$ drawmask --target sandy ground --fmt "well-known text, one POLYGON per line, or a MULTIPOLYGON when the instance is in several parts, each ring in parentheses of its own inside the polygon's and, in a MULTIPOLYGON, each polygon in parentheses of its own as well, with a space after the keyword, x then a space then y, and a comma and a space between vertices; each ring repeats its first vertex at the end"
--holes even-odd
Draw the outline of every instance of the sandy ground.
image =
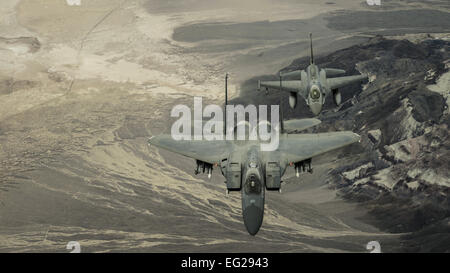
POLYGON ((3 0, 1 5, 0 46, 0 252, 21 251, 67 252, 66 245, 69 241, 79 241, 84 252, 123 251, 247 251, 364 252, 367 241, 379 240, 386 249, 396 250, 396 235, 385 234, 359 220, 365 214, 354 205, 343 202, 325 184, 328 170, 337 163, 335 155, 317 160, 316 174, 296 180, 288 172, 283 194, 269 193, 263 227, 256 237, 248 236, 241 219, 240 197, 237 193, 226 196, 222 178, 216 170, 211 180, 193 176, 194 161, 148 147, 145 141, 148 136, 169 130, 168 116, 175 103, 192 104, 192 96, 203 96, 206 102, 222 103, 223 99, 223 77, 225 72, 231 72, 230 96, 238 96, 240 82, 257 74, 272 73, 295 58, 307 53, 306 37, 309 31, 316 32, 318 53, 341 48, 365 39, 327 28, 321 14, 338 10, 364 10, 369 8, 356 1, 342 1, 329 5, 322 1, 261 1, 246 1, 243 7, 241 1, 187 1, 136 1, 102 0, 82 1, 80 6, 70 6, 63 0, 3 0), (260 31, 253 37, 228 37, 204 40, 192 33, 192 25, 216 23, 250 24, 262 21, 274 21, 304 20, 293 30, 283 27, 284 31, 296 33, 271 40, 262 38, 268 34, 260 31), (173 39, 174 32, 185 38, 173 39))

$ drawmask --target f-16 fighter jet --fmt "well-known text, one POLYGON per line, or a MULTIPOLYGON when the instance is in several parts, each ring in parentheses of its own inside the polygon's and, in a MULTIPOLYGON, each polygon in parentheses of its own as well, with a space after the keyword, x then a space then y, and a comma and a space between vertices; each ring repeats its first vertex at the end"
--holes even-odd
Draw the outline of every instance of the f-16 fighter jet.
POLYGON ((331 94, 334 102, 337 107, 341 104, 341 96, 339 88, 352 83, 362 81, 366 79, 368 75, 360 75, 337 77, 336 76, 345 74, 345 70, 330 68, 326 68, 320 69, 314 62, 312 42, 312 35, 310 32, 310 46, 311 50, 310 61, 310 65, 304 70, 298 70, 285 73, 279 73, 280 81, 258 81, 258 90, 265 86, 266 90, 275 89, 290 92, 289 99, 289 106, 294 109, 297 103, 297 97, 300 96, 304 99, 314 115, 318 115, 320 113, 325 102, 326 97, 331 94), (301 80, 282 80, 283 77, 295 77, 301 80))
MULTIPOLYGON (((283 176, 288 166, 294 167, 296 176, 305 171, 312 172, 311 159, 322 154, 351 144, 360 140, 360 136, 350 131, 309 134, 291 134, 286 131, 293 130, 300 131, 319 124, 321 120, 313 119, 290 120, 283 123, 282 117, 277 130, 279 141, 277 148, 271 151, 264 151, 261 147, 262 140, 176 140, 170 135, 153 136, 148 140, 149 144, 196 160, 197 166, 194 173, 206 172, 210 178, 214 167, 219 168, 226 181, 227 191, 241 191, 243 221, 249 234, 254 235, 258 232, 262 224, 264 211, 265 190, 272 191, 280 191, 283 176)), ((257 126, 262 126, 260 122, 257 126)))

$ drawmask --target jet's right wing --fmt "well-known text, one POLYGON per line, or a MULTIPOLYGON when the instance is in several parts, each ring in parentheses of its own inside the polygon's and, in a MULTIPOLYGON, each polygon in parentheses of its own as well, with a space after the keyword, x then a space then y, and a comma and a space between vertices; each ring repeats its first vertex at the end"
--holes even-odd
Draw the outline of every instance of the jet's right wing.
POLYGON ((360 141, 360 136, 350 131, 345 131, 341 132, 336 132, 312 134, 290 134, 284 135, 280 138, 279 149, 287 163, 294 163, 302 161, 319 155, 354 143, 360 141))
POLYGON ((161 135, 152 137, 148 141, 148 143, 157 147, 195 159, 212 164, 220 163, 222 159, 226 157, 232 148, 232 142, 224 140, 174 140, 171 135, 161 135))
POLYGON ((264 87, 267 88, 275 89, 284 91, 293 92, 297 92, 302 89, 302 85, 301 80, 289 80, 287 81, 282 81, 280 87, 280 81, 261 81, 263 82, 258 81, 258 88, 264 87))
POLYGON ((363 75, 346 76, 342 77, 330 78, 327 79, 328 86, 331 90, 339 88, 352 83, 362 81, 366 79, 367 79, 367 75, 363 74, 363 75))

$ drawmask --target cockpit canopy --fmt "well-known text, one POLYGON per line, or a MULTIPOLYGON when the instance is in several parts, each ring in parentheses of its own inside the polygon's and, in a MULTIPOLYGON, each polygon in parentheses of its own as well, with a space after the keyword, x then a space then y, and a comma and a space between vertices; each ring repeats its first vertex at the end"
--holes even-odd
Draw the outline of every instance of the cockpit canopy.
POLYGON ((321 95, 320 94, 320 90, 318 86, 315 85, 311 87, 310 93, 310 97, 315 100, 319 99, 321 95))
POLYGON ((261 181, 258 179, 256 175, 250 175, 246 182, 244 186, 244 190, 246 194, 260 194, 262 189, 261 181))

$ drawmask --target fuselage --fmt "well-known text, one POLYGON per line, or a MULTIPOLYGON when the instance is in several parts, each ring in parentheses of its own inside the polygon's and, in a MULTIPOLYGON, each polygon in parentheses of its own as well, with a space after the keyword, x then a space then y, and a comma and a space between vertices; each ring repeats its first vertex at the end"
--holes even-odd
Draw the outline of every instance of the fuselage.
POLYGON ((353 83, 366 79, 367 75, 342 76, 346 73, 345 70, 333 68, 319 68, 314 62, 312 40, 312 34, 310 34, 310 49, 311 47, 310 63, 306 69, 300 70, 296 70, 284 73, 280 71, 279 74, 279 81, 258 81, 258 90, 262 86, 267 89, 272 88, 287 91, 289 92, 289 104, 292 109, 296 107, 299 97, 305 101, 314 115, 318 115, 322 111, 325 100, 330 93, 334 103, 337 107, 341 104, 342 98, 339 89, 344 86, 353 83), (295 79, 285 81, 282 77, 295 77, 295 79))
POLYGON ((314 115, 318 115, 321 111, 324 103, 325 95, 326 94, 323 86, 320 81, 320 77, 319 68, 315 64, 311 64, 306 68, 307 76, 307 93, 306 102, 310 108, 310 109, 314 115))
POLYGON ((263 166, 259 154, 259 150, 257 146, 253 146, 248 150, 246 163, 243 169, 243 174, 241 194, 242 204, 242 211, 244 223, 249 234, 254 235, 258 232, 262 224, 264 212, 265 184, 265 178, 263 166))

